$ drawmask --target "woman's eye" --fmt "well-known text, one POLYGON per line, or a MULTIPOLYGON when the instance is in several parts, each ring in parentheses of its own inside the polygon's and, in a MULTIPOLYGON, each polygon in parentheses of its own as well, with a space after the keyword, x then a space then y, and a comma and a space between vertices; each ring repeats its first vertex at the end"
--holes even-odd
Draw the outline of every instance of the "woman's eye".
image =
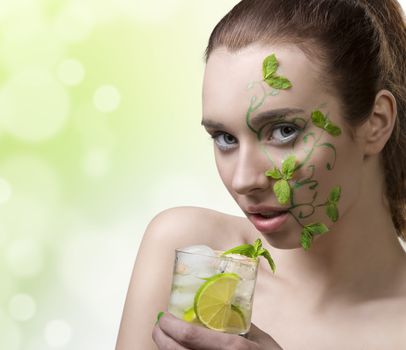
POLYGON ((277 144, 283 144, 288 143, 295 139, 300 131, 300 129, 296 126, 291 124, 287 124, 285 125, 281 125, 275 126, 273 127, 271 132, 270 141, 271 141, 277 144))
POLYGON ((237 141, 235 137, 227 133, 218 133, 213 135, 212 136, 212 137, 219 148, 221 150, 226 151, 235 147, 236 147, 237 141))

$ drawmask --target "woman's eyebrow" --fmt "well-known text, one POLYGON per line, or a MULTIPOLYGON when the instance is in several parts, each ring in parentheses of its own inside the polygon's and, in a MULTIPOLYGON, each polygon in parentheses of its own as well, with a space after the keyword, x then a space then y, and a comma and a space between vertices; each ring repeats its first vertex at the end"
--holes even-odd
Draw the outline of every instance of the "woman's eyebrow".
POLYGON ((203 118, 200 124, 206 128, 217 129, 223 129, 225 128, 224 124, 214 121, 211 120, 207 118, 203 118))
MULTIPOLYGON (((272 121, 274 119, 280 119, 281 117, 285 117, 293 115, 300 113, 305 113, 304 109, 296 108, 278 108, 280 109, 275 109, 262 112, 258 114, 250 119, 250 123, 252 127, 256 128, 262 125, 266 122, 272 121)), ((201 122, 201 125, 207 128, 216 129, 224 129, 225 127, 223 123, 217 122, 205 117, 204 116, 201 122)))
POLYGON ((275 109, 262 112, 251 118, 250 123, 252 127, 257 128, 267 122, 271 121, 275 119, 280 119, 281 117, 285 117, 293 115, 300 113, 304 113, 306 112, 302 109, 298 108, 278 108, 280 109, 275 109))

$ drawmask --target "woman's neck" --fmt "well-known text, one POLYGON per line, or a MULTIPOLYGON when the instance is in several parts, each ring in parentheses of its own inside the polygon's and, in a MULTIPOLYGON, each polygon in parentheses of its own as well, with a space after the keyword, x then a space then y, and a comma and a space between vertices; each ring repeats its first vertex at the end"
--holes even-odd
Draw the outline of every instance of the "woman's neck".
POLYGON ((370 198, 376 194, 371 193, 367 196, 362 196, 355 206, 342 217, 325 236, 318 237, 307 252, 301 249, 287 250, 277 250, 270 248, 277 264, 277 277, 281 278, 282 283, 288 283, 305 298, 307 296, 319 304, 327 304, 334 298, 335 302, 348 304, 363 300, 369 300, 381 297, 389 293, 396 293, 396 290, 406 292, 406 255, 398 240, 389 210, 381 198, 370 198))

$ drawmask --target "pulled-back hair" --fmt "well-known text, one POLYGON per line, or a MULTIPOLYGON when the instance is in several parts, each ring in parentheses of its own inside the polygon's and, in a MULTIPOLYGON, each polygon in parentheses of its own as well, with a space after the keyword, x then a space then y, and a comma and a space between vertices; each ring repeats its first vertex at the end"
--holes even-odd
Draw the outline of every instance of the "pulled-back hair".
POLYGON ((386 196, 389 202, 393 222, 399 236, 406 240, 406 66, 406 34, 405 19, 400 6, 395 0, 242 0, 217 24, 211 35, 205 53, 206 63, 214 49, 223 46, 234 52, 254 43, 291 43, 299 46, 310 59, 317 59, 323 70, 323 84, 337 95, 341 102, 341 110, 348 123, 353 126, 359 125, 367 119, 372 110, 376 95, 382 89, 388 89, 394 96, 397 103, 397 117, 392 135, 382 151, 386 196))

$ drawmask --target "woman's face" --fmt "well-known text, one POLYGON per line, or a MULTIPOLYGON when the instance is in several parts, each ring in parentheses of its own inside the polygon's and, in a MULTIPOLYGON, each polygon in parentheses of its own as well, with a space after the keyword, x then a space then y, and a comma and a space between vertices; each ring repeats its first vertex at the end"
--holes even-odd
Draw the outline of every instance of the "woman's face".
POLYGON ((265 46, 253 45, 231 54, 226 48, 218 48, 211 54, 206 67, 203 90, 203 124, 214 140, 215 159, 219 173, 227 189, 249 219, 271 245, 280 248, 300 248, 301 237, 312 232, 318 236, 320 225, 332 230, 336 221, 345 219, 346 214, 357 200, 361 184, 363 155, 361 143, 351 137, 341 114, 338 99, 321 85, 321 70, 316 62, 309 60, 299 48, 289 45, 265 46), (265 58, 274 54, 279 65, 268 66, 268 79, 284 77, 290 81, 291 87, 283 87, 264 81, 263 63, 265 58))

